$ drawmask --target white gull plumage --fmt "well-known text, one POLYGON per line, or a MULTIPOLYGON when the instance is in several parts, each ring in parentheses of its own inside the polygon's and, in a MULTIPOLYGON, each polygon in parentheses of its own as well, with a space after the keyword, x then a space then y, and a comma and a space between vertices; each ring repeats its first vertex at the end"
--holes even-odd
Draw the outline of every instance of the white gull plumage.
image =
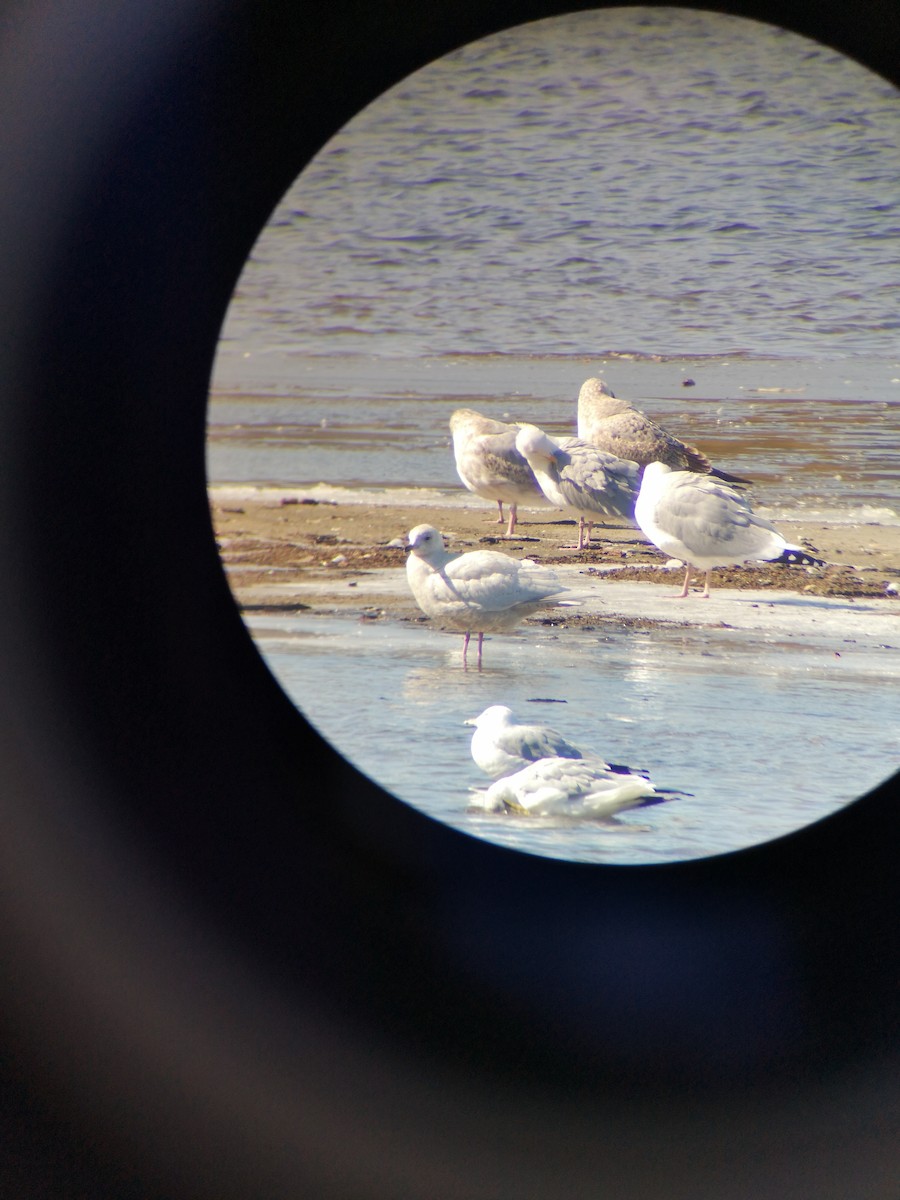
POLYGON ((506 536, 512 537, 516 526, 518 504, 544 505, 544 497, 531 469, 515 445, 518 426, 495 420, 470 409, 462 408, 452 414, 449 422, 452 435, 455 461, 458 474, 466 488, 485 500, 496 501, 499 511, 498 523, 503 523, 503 503, 510 505, 506 536))
POLYGON ((583 752, 555 730, 547 726, 517 722, 511 709, 504 705, 491 705, 476 717, 465 720, 464 725, 475 727, 471 742, 471 754, 477 766, 492 778, 508 775, 541 758, 556 757, 583 759, 583 752))
POLYGON ((502 777, 490 785, 480 796, 480 806, 489 811, 507 811, 533 816, 564 816, 570 818, 603 818, 657 796, 656 790, 647 779, 637 775, 614 773, 599 759, 575 759, 557 756, 539 759, 511 775, 502 777))
POLYGON ((629 402, 616 396, 601 378, 592 378, 585 381, 579 392, 577 414, 578 436, 600 449, 634 461, 643 467, 654 461, 660 461, 674 469, 709 474, 730 483, 745 483, 749 481, 714 467, 702 451, 674 436, 629 402))
POLYGON ((525 617, 554 601, 553 597, 567 590, 552 572, 527 559, 518 560, 497 551, 482 550, 459 554, 449 552, 439 531, 430 525, 418 525, 410 531, 408 539, 407 579, 416 602, 423 612, 447 627, 465 633, 463 659, 465 663, 471 633, 478 633, 478 661, 481 662, 484 633, 508 632, 525 617))
POLYGON ((514 443, 532 470, 545 497, 554 506, 578 518, 579 524, 578 551, 589 545, 591 529, 598 515, 614 515, 633 519, 634 505, 639 487, 639 464, 600 450, 579 438, 566 437, 556 440, 536 426, 522 423, 514 443))
POLYGON ((679 598, 686 598, 694 567, 707 571, 703 597, 709 597, 710 573, 712 568, 742 563, 749 560, 772 560, 789 551, 803 552, 788 543, 771 523, 755 514, 744 496, 710 476, 687 471, 675 471, 661 462, 655 462, 645 468, 635 511, 636 522, 649 539, 664 553, 679 559, 686 564, 684 586, 679 598))

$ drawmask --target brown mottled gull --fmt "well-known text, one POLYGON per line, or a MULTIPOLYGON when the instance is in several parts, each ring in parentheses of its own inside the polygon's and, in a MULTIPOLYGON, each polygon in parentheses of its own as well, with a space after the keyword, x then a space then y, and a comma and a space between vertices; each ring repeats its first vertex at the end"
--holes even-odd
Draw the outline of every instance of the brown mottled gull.
POLYGON ((678 439, 626 400, 616 397, 601 378, 591 378, 584 383, 579 391, 577 424, 578 436, 602 450, 636 462, 643 468, 650 462, 660 461, 672 468, 706 474, 730 483, 745 483, 749 481, 715 468, 699 449, 678 439))
POLYGON ((450 423, 457 472, 465 487, 482 498, 497 503, 499 511, 498 523, 503 523, 503 502, 509 504, 509 517, 506 537, 514 536, 518 504, 544 505, 545 500, 533 473, 524 458, 514 447, 518 426, 491 419, 473 410, 464 408, 456 410, 451 416, 450 423))
POLYGON ((530 560, 518 560, 497 551, 483 550, 454 554, 446 550, 441 533, 432 526, 420 525, 410 531, 408 540, 407 579, 416 602, 423 612, 447 627, 464 633, 463 661, 465 662, 471 633, 478 633, 478 660, 480 665, 484 633, 508 632, 525 617, 553 602, 552 597, 568 590, 551 571, 539 567, 530 560))
POLYGON ((578 438, 554 439, 534 425, 522 424, 516 439, 516 447, 523 455, 532 469, 547 500, 556 507, 577 517, 579 521, 578 551, 589 545, 592 525, 598 515, 616 515, 633 519, 634 505, 639 488, 640 469, 637 463, 618 458, 615 454, 605 452, 578 438))

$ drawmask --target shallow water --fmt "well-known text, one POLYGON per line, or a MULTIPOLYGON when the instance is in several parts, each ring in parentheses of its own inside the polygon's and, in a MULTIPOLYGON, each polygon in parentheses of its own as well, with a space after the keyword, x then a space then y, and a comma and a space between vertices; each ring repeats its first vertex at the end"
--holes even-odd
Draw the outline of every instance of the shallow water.
POLYGON ((693 631, 680 629, 545 632, 536 626, 486 642, 484 669, 461 668, 459 638, 419 625, 402 626, 320 616, 265 617, 247 619, 265 661, 304 715, 359 768, 400 799, 465 832, 525 851, 595 863, 628 864, 676 861, 735 850, 792 831, 822 817, 881 783, 900 759, 900 650, 861 643, 853 647, 831 636, 804 640, 748 638, 739 631, 693 631), (462 724, 494 702, 508 704, 520 719, 554 725, 575 743, 613 760, 649 770, 655 784, 689 793, 622 814, 610 822, 537 819, 470 811, 469 787, 487 784, 468 753, 471 731, 462 724))
POLYGON ((209 407, 208 468, 211 482, 258 482, 297 486, 325 483, 353 487, 435 487, 459 490, 448 426, 451 411, 464 405, 501 419, 530 420, 554 433, 573 433, 578 387, 590 373, 602 374, 619 394, 632 398, 666 426, 704 449, 717 464, 754 480, 756 501, 776 516, 823 515, 828 519, 894 523, 900 516, 900 362, 862 360, 841 365, 778 360, 677 360, 663 363, 615 359, 482 359, 467 357, 439 360, 312 358, 284 353, 225 360, 234 391, 214 395, 209 407), (687 375, 696 381, 690 390, 681 386, 687 375))

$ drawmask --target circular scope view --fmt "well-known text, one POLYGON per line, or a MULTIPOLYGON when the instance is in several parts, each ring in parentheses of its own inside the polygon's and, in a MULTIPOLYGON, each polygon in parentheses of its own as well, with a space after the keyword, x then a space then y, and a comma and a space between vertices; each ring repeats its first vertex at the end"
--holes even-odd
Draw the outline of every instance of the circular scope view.
POLYGON ((900 321, 896 305, 900 227, 900 105, 893 85, 830 48, 773 26, 711 12, 634 7, 577 13, 516 27, 463 47, 406 78, 353 118, 304 169, 265 226, 241 276, 223 327, 210 393, 207 466, 213 524, 230 585, 262 656, 299 710, 348 760, 394 796, 455 829, 520 851, 595 864, 661 864, 741 850, 803 828, 862 796, 896 772, 900 747, 900 321))

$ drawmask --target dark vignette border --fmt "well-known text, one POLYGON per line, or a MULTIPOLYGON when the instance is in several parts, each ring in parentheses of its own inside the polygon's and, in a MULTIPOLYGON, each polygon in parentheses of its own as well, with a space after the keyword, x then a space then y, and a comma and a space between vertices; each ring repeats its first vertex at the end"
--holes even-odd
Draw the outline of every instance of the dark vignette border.
MULTIPOLYGON (((215 342, 236 278, 264 220, 303 165, 341 123, 397 79, 453 47, 510 24, 592 5, 502 2, 253 3, 79 3, 65 11, 41 4, 9 15, 3 30, 0 99, 11 164, 0 198, 6 262, 0 285, 3 453, 0 780, 5 888, 0 927, 6 970, 0 998, 7 1078, 2 1173, 12 1195, 253 1195, 593 1195, 604 1177, 621 1197, 759 1195, 791 1177, 795 1196, 823 1196, 846 1175, 872 1190, 898 1163, 889 1135, 897 1114, 897 812, 889 786, 807 831, 737 855, 663 868, 592 868, 517 855, 461 837, 381 795, 308 730, 259 660, 235 609, 212 540, 204 481, 205 399, 215 342)), ((813 35, 890 76, 897 70, 900 28, 892 5, 875 0, 854 6, 745 3, 722 7, 813 35)))

